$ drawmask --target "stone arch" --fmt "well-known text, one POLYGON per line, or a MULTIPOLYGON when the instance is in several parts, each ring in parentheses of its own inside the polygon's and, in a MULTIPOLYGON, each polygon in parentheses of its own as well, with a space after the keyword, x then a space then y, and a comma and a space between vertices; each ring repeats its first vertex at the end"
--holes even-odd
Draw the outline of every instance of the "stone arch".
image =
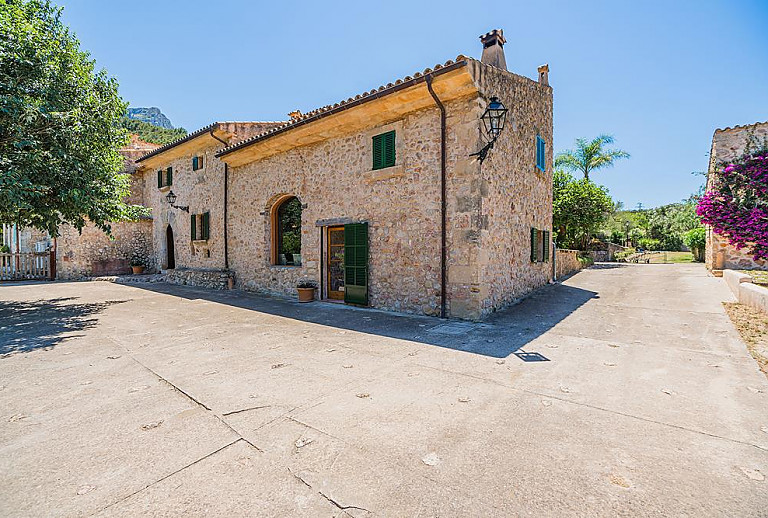
POLYGON ((270 224, 270 262, 274 265, 292 265, 299 266, 301 262, 302 211, 303 207, 299 197, 289 193, 281 193, 270 198, 267 206, 270 224), (294 234, 296 239, 290 250, 285 250, 287 232, 294 234), (286 225, 290 225, 291 221, 285 218, 292 218, 294 230, 286 230, 286 225), (298 218, 296 218, 296 211, 298 207, 298 218), (286 209, 290 210, 290 214, 286 213, 286 209))

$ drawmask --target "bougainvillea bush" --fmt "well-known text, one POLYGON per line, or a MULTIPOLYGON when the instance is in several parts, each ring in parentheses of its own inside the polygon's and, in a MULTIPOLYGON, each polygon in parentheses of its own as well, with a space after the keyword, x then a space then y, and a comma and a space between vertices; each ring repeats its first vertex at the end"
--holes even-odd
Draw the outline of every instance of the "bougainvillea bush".
POLYGON ((738 249, 745 249, 752 254, 755 260, 768 259, 768 150, 763 149, 760 151, 748 153, 738 159, 719 168, 710 188, 700 200, 697 207, 697 214, 702 218, 702 222, 712 226, 715 232, 725 237, 738 249))

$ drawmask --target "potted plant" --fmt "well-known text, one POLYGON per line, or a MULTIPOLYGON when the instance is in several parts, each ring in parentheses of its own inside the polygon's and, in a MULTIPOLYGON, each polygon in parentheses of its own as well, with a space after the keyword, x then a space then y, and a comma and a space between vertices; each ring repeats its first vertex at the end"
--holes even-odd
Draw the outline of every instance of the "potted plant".
POLYGON ((298 283, 297 287, 298 293, 298 298, 299 302, 310 302, 314 300, 314 295, 317 288, 317 282, 304 280, 298 283))
POLYGON ((143 273, 145 268, 144 260, 137 256, 134 256, 131 261, 131 266, 133 274, 137 275, 143 273))

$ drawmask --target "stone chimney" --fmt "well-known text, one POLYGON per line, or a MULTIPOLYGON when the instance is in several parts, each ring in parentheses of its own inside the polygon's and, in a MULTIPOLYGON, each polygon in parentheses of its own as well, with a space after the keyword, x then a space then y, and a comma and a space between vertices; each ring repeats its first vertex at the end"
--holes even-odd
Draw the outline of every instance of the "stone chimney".
POLYGON ((483 46, 483 50, 481 62, 501 69, 506 71, 507 69, 503 46, 506 42, 503 35, 503 30, 499 29, 495 29, 479 37, 483 46))
POLYGON ((541 85, 548 86, 549 84, 548 78, 549 68, 549 64, 545 64, 538 67, 538 80, 541 85))

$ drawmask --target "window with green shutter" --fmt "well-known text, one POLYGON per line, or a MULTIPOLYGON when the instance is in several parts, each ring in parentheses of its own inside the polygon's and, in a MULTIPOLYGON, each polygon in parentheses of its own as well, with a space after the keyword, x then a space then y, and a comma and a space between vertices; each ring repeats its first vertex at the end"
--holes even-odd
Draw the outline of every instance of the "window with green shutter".
POLYGON ((543 262, 549 262, 550 254, 550 231, 544 229, 543 234, 543 262))
POLYGON ((344 298, 345 302, 363 305, 368 305, 368 223, 355 223, 344 225, 344 273, 345 279, 344 298))
POLYGON ((168 168, 164 170, 160 170, 157 172, 158 188, 168 187, 172 185, 172 167, 168 167, 168 168))
POLYGON ((536 136, 536 167, 542 171, 546 171, 546 155, 545 157, 546 144, 543 138, 539 135, 536 136))
POLYGON ((377 135, 373 137, 373 170, 380 169, 394 166, 396 161, 395 140, 395 130, 389 132, 377 135))
POLYGON ((191 240, 194 241, 197 239, 197 215, 193 214, 191 216, 191 240))
POLYGON ((203 168, 203 156, 194 156, 192 160, 192 168, 194 172, 203 168))
POLYGON ((202 214, 202 226, 201 239, 205 240, 209 240, 209 224, 210 214, 211 213, 207 212, 202 214))
POLYGON ((532 227, 531 230, 531 245, 530 254, 531 262, 537 262, 538 256, 537 250, 538 248, 538 230, 532 227))

